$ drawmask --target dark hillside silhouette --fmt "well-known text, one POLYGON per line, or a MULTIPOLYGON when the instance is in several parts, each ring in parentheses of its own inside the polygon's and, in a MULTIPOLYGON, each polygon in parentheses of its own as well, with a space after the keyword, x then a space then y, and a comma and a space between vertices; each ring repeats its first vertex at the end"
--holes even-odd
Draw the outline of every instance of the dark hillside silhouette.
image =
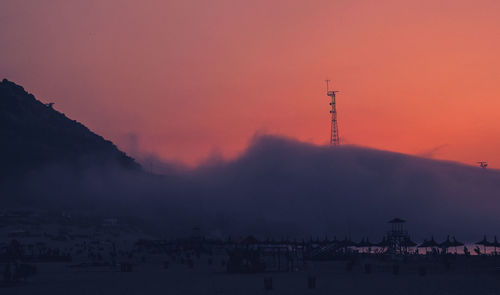
POLYGON ((70 163, 77 166, 90 164, 105 165, 115 165, 129 169, 140 169, 139 165, 130 157, 121 151, 111 142, 94 133, 78 122, 67 117, 53 108, 52 104, 45 104, 37 100, 33 95, 26 92, 23 87, 4 79, 0 84, 0 135, 2 139, 0 147, 0 177, 13 176, 26 173, 44 166, 62 163, 66 165, 70 163))

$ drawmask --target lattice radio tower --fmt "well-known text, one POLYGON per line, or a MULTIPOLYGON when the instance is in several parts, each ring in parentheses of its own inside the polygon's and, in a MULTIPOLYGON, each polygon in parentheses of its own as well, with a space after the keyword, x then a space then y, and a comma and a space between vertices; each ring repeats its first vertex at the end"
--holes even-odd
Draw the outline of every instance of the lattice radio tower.
POLYGON ((329 84, 330 80, 325 80, 326 82, 327 92, 327 96, 331 97, 331 103, 330 101, 331 111, 330 109, 331 117, 331 124, 330 143, 332 145, 339 145, 340 143, 337 114, 336 105, 336 93, 339 91, 333 90, 329 90, 329 84))

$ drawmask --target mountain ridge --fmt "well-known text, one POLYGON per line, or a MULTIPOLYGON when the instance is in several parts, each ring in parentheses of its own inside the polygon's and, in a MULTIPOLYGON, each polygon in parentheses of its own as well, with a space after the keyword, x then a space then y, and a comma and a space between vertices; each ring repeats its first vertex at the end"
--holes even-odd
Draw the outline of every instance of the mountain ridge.
POLYGON ((140 169, 140 165, 133 159, 117 148, 112 142, 93 132, 80 122, 70 119, 64 114, 54 109, 51 104, 45 104, 35 98, 35 96, 25 91, 23 87, 4 78, 0 83, 0 134, 3 143, 0 147, 0 156, 3 163, 0 173, 3 176, 24 174, 28 171, 49 165, 66 164, 70 163, 77 166, 92 165, 115 165, 122 168, 136 170, 140 169))

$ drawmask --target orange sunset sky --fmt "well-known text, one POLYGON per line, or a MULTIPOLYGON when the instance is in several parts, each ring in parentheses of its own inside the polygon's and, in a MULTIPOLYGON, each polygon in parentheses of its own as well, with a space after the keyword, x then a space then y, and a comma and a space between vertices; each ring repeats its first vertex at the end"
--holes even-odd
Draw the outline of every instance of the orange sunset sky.
POLYGON ((329 139, 329 108, 324 81, 328 77, 338 91, 340 137, 344 143, 462 162, 473 165, 476 161, 487 160, 493 168, 500 167, 500 47, 500 1, 426 1, 389 1, 207 0, 134 1, 128 0, 43 1, 5 0, 0 2, 0 76, 20 84, 44 102, 55 102, 55 108, 107 138, 129 153, 153 153, 164 159, 194 164, 212 154, 232 157, 244 150, 255 133, 279 134, 318 144, 327 144, 329 139))

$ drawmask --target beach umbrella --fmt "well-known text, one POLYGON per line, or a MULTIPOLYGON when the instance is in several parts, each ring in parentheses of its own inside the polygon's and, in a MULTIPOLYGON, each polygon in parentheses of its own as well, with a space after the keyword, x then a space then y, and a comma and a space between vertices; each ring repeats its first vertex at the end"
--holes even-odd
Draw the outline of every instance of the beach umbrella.
POLYGON ((356 244, 356 247, 361 248, 365 248, 366 246, 365 238, 362 238, 361 241, 356 244))
POLYGON ((368 237, 367 239, 366 237, 365 243, 365 247, 368 247, 369 254, 371 252, 371 248, 374 246, 376 246, 376 244, 370 242, 368 237))
POLYGON ((410 237, 406 237, 404 241, 404 245, 407 247, 413 247, 417 246, 417 243, 413 242, 415 241, 412 241, 410 237))
POLYGON ((372 247, 376 245, 376 244, 370 242, 369 239, 370 238, 366 238, 365 244, 366 242, 367 247, 372 247))
POLYGON ((388 245, 388 243, 386 237, 384 236, 381 242, 380 242, 376 244, 375 245, 382 248, 386 248, 388 245))
POLYGON ((346 237, 345 236, 344 240, 341 241, 337 244, 341 247, 345 247, 344 248, 356 246, 356 243, 355 243, 350 239, 346 237))
MULTIPOLYGON (((409 236, 405 239, 405 246, 408 248, 414 247, 418 246, 418 244, 412 240, 411 239, 409 236)), ((417 252, 416 253, 418 254, 418 249, 416 249, 417 252)))
POLYGON ((452 243, 448 235, 447 238, 444 242, 443 242, 438 245, 443 249, 445 249, 445 254, 447 250, 447 249, 451 247, 452 247, 453 244, 452 243))
POLYGON ((435 241, 433 236, 432 235, 430 240, 424 240, 424 242, 420 245, 417 247, 422 248, 432 248, 439 247, 439 244, 435 241))
POLYGON ((428 244, 429 244, 429 240, 428 242, 425 238, 424 240, 420 245, 416 246, 420 248, 425 248, 429 247, 428 244))
POLYGON ((453 237, 452 245, 455 247, 459 246, 463 246, 464 244, 464 243, 457 241, 455 237, 453 237))
POLYGON ((464 244, 464 243, 457 241, 455 237, 453 237, 452 244, 453 247, 455 247, 455 253, 457 253, 457 247, 459 246, 463 246, 464 244))
POLYGON ((365 237, 364 239, 363 237, 359 243, 357 243, 357 247, 364 248, 366 245, 365 237))
POLYGON ((433 236, 431 236, 431 240, 429 242, 429 247, 435 248, 433 247, 439 247, 439 244, 435 241, 433 236))
POLYGON ((421 244, 416 247, 421 248, 425 248, 427 253, 427 249, 429 246, 429 241, 425 239, 424 240, 421 244))
POLYGON ((326 234, 325 237, 323 241, 322 240, 321 245, 328 245, 330 243, 328 239, 328 237, 326 234))
POLYGON ((345 237, 344 240, 339 240, 338 244, 336 245, 339 247, 347 247, 348 241, 347 237, 345 237))
POLYGON ((349 237, 348 241, 347 245, 348 243, 348 247, 357 247, 358 245, 359 244, 355 242, 349 237))
POLYGON ((364 248, 370 248, 376 245, 372 243, 371 243, 368 238, 362 238, 362 239, 358 244, 357 242, 357 247, 364 248))
POLYGON ((500 243, 497 241, 497 237, 495 236, 494 235, 494 240, 492 244, 492 245, 494 248, 495 255, 497 253, 496 250, 497 247, 500 247, 500 243))
POLYGON ((486 235, 484 235, 482 240, 478 242, 474 243, 477 245, 482 245, 484 248, 485 255, 486 253, 486 247, 491 246, 492 246, 492 243, 488 241, 487 240, 486 235))

